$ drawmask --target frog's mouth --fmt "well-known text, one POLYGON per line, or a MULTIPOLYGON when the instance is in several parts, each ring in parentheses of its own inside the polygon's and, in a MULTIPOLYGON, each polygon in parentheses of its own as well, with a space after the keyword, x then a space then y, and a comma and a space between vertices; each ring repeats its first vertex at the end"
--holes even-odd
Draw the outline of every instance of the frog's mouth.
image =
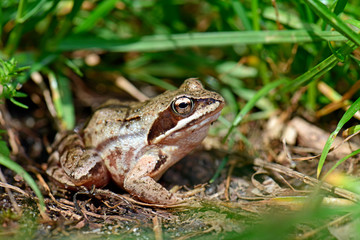
POLYGON ((220 115, 224 104, 220 104, 215 110, 202 116, 198 118, 196 118, 188 122, 180 128, 175 131, 180 131, 184 129, 189 128, 195 125, 198 125, 199 129, 200 128, 205 125, 210 125, 217 120, 217 119, 220 115))

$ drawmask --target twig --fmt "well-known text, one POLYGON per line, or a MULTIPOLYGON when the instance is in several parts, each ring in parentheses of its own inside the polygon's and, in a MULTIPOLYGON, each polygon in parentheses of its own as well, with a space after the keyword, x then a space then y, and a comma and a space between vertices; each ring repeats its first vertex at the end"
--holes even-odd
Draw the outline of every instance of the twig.
POLYGON ((124 221, 137 221, 136 219, 132 219, 123 217, 116 215, 97 214, 97 213, 87 211, 83 206, 82 209, 82 210, 84 214, 89 216, 101 219, 114 219, 124 221))
POLYGON ((191 238, 196 238, 196 236, 200 235, 204 235, 208 233, 216 230, 214 226, 212 226, 205 230, 201 231, 199 231, 187 234, 187 235, 182 236, 178 238, 175 239, 177 240, 185 240, 191 238))
MULTIPOLYGON (((42 177, 40 173, 36 172, 35 173, 35 174, 40 183, 44 188, 45 189, 47 190, 48 194, 54 201, 55 202, 57 202, 51 193, 51 192, 48 186, 42 177)), ((51 220, 47 213, 45 211, 41 211, 41 208, 38 209, 40 209, 40 213, 43 219, 46 221, 50 222, 51 220)))
POLYGON ((110 196, 116 199, 119 199, 126 202, 130 205, 131 203, 143 206, 153 207, 166 208, 171 208, 189 206, 185 203, 180 203, 169 205, 153 204, 136 201, 135 199, 122 195, 116 194, 108 190, 104 189, 95 189, 95 195, 98 194, 106 196, 110 196))
MULTIPOLYGON (((359 134, 360 134, 360 131, 359 131, 350 135, 344 139, 339 143, 336 145, 331 147, 329 151, 329 153, 334 151, 341 146, 347 142, 349 142, 350 139, 359 134)), ((292 158, 292 160, 299 161, 310 160, 318 158, 321 156, 321 153, 313 156, 305 157, 296 158, 292 158)), ((348 147, 351 148, 351 145, 348 147)))
POLYGON ((30 197, 30 195, 21 189, 15 186, 8 184, 9 183, 0 182, 0 187, 8 188, 18 192, 26 196, 26 197, 30 197))
POLYGON ((336 219, 318 228, 314 229, 311 231, 305 233, 299 237, 296 238, 296 240, 308 239, 315 235, 316 234, 324 229, 328 228, 330 226, 337 225, 345 220, 350 217, 352 213, 348 213, 336 219))
POLYGON ((277 164, 273 163, 270 163, 261 159, 258 158, 254 160, 254 165, 267 169, 269 169, 286 175, 300 180, 306 184, 313 186, 318 186, 322 189, 326 191, 330 192, 350 200, 354 202, 358 202, 360 200, 360 196, 359 195, 347 190, 340 188, 328 183, 324 182, 322 182, 316 179, 291 169, 282 165, 277 164))
POLYGON ((31 75, 31 79, 39 86, 43 94, 45 101, 46 104, 49 111, 49 112, 55 121, 57 129, 62 129, 57 117, 57 114, 56 109, 52 100, 52 98, 50 92, 48 88, 45 84, 42 75, 38 72, 33 72, 31 75))
POLYGON ((277 176, 277 177, 281 179, 281 181, 283 181, 292 191, 297 192, 299 191, 295 189, 282 175, 278 173, 277 176))
MULTIPOLYGON (((331 100, 331 103, 327 105, 321 109, 317 111, 316 116, 319 117, 330 114, 332 112, 340 108, 347 110, 351 104, 351 103, 352 102, 348 100, 360 89, 360 81, 359 79, 356 83, 351 86, 350 90, 345 93, 341 98, 335 97, 333 97, 337 95, 331 93, 336 91, 330 87, 323 82, 319 82, 318 84, 318 88, 327 98, 331 100)), ((360 115, 357 113, 353 116, 358 119, 359 119, 360 115)))
MULTIPOLYGON (((14 197, 14 196, 10 190, 10 188, 6 187, 4 187, 15 210, 20 216, 21 214, 21 210, 18 205, 14 197)), ((5 176, 4 176, 2 171, 0 168, 0 180, 1 180, 0 184, 3 183, 7 185, 9 185, 6 180, 5 176)), ((20 190, 22 191, 21 188, 20 190)))
POLYGON ((161 219, 158 218, 158 216, 156 216, 152 218, 153 224, 153 229, 155 237, 156 240, 162 240, 163 238, 162 228, 161 219))
MULTIPOLYGON (((325 144, 330 134, 322 129, 319 128, 298 117, 294 117, 289 123, 289 125, 295 128, 298 133, 298 138, 299 144, 308 147, 314 148, 322 152, 323 147, 325 144)), ((331 151, 334 157, 340 159, 352 152, 351 148, 352 149, 358 149, 360 145, 348 141, 352 136, 345 139, 345 140, 338 136, 334 140, 333 146, 330 151, 331 151), (348 142, 350 145, 344 145, 344 142, 348 142)), ((294 157, 293 160, 297 160, 294 157)), ((300 159, 303 160, 305 159, 300 159)))
POLYGON ((50 205, 49 207, 48 207, 50 211, 58 212, 59 213, 63 216, 65 216, 63 217, 69 216, 77 221, 81 220, 84 217, 80 215, 75 213, 73 210, 68 210, 70 209, 64 210, 50 205))
POLYGON ((231 176, 235 167, 236 162, 235 164, 234 160, 230 165, 230 166, 227 177, 226 182, 225 190, 224 195, 225 195, 225 199, 228 201, 230 200, 229 193, 230 184, 231 180, 231 176))
MULTIPOLYGON (((58 208, 56 208, 57 211, 62 213, 66 213, 72 217, 77 220, 80 220, 82 216, 75 213, 75 207, 74 207, 70 204, 74 204, 73 202, 67 201, 66 204, 60 202, 56 200, 51 191, 49 187, 41 175, 42 174, 36 173, 36 175, 40 183, 47 192, 48 195, 51 199, 57 206, 67 210, 62 210, 58 208)), ((45 220, 50 219, 46 213, 44 212, 42 215, 42 216, 45 220)), ((54 210, 55 208, 49 206, 47 207, 51 210, 54 210)), ((66 199, 61 199, 64 201, 66 201, 66 199)))
POLYGON ((131 83, 124 77, 122 76, 117 76, 116 79, 116 86, 117 86, 125 91, 135 98, 140 101, 144 101, 150 99, 140 91, 131 83))
POLYGON ((13 155, 17 155, 19 152, 19 148, 16 140, 16 136, 13 130, 7 123, 11 123, 11 119, 10 115, 5 107, 5 105, 4 104, 0 104, 0 125, 4 126, 5 130, 6 129, 9 139, 9 144, 11 147, 12 153, 13 155))
POLYGON ((284 29, 283 25, 280 23, 279 18, 279 13, 277 5, 275 0, 270 1, 272 2, 273 7, 275 11, 276 20, 276 24, 279 31, 280 30, 284 29))

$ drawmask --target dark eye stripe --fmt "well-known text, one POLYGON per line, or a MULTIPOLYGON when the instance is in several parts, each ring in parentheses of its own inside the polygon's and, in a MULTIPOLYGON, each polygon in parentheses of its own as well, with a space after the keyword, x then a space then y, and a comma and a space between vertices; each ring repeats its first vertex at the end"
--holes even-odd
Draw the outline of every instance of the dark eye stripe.
POLYGON ((177 124, 182 118, 180 115, 174 113, 172 109, 172 107, 167 108, 167 109, 160 113, 158 117, 152 125, 148 135, 148 143, 152 143, 153 140, 170 129, 175 127, 177 124))

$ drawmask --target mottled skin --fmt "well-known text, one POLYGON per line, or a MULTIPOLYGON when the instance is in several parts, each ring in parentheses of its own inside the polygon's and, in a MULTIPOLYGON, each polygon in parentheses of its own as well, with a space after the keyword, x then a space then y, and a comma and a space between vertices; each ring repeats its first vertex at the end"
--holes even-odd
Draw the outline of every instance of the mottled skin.
POLYGON ((54 145, 56 149, 50 157, 47 172, 52 178, 65 187, 75 188, 82 185, 88 188, 94 185, 98 187, 103 187, 111 180, 134 196, 146 202, 161 204, 173 204, 181 199, 170 192, 156 182, 168 168, 177 162, 198 145, 206 137, 209 125, 217 119, 224 104, 224 100, 219 94, 204 89, 199 81, 195 79, 187 79, 178 90, 168 91, 150 100, 143 102, 122 103, 116 100, 110 100, 97 109, 85 127, 78 132, 73 132, 59 135, 54 145))

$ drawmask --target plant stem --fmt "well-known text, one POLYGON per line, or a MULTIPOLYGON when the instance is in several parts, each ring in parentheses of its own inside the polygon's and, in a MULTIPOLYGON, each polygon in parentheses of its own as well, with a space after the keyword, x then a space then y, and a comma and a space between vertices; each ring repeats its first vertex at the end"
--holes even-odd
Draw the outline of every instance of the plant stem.
POLYGON ((22 19, 25 7, 27 3, 27 0, 20 0, 20 1, 15 21, 15 25, 9 37, 9 39, 6 45, 5 49, 5 53, 8 57, 12 57, 20 41, 21 35, 23 29, 23 25, 24 21, 22 19))

